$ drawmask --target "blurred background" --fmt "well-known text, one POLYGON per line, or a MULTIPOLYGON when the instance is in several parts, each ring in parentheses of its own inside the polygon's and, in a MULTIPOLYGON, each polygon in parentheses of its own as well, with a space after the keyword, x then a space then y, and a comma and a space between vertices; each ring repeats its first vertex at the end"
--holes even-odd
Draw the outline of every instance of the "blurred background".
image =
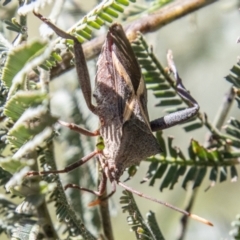
MULTIPOLYGON (((239 8, 240 2, 236 0, 222 0, 208 6, 171 23, 157 31, 145 35, 148 44, 152 45, 155 54, 163 65, 166 66, 166 53, 168 49, 172 49, 177 67, 186 87, 198 102, 202 111, 208 115, 209 121, 213 122, 221 103, 231 86, 224 78, 228 74, 230 69, 238 60, 240 45, 236 43, 240 33, 240 21, 239 8)), ((197 197, 192 212, 206 218, 214 223, 214 227, 209 227, 195 221, 190 220, 185 240, 222 239, 232 239, 228 232, 232 229, 231 223, 235 218, 236 214, 240 213, 240 194, 238 181, 232 183, 230 179, 205 191, 210 182, 206 176, 204 183, 199 187, 197 197)), ((187 190, 181 189, 181 181, 175 185, 174 190, 165 189, 159 192, 160 180, 156 181, 154 187, 149 187, 147 183, 141 185, 140 182, 145 175, 149 164, 145 162, 141 162, 137 175, 127 183, 136 189, 181 208, 185 207, 191 192, 191 185, 187 190)), ((141 209, 143 216, 150 210, 155 212, 159 225, 166 239, 177 239, 180 231, 180 222, 181 215, 162 206, 141 198, 134 197, 141 209)), ((78 84, 75 69, 67 73, 51 82, 52 96, 52 108, 55 114, 61 117, 67 114, 72 105, 67 103, 70 88, 75 88, 78 84), (68 86, 63 82, 68 78, 68 86)), ((82 12, 90 10, 98 3, 94 0, 82 1, 66 1, 56 24, 64 29, 70 28, 77 20, 82 12)), ((112 220, 115 238, 116 240, 136 238, 130 231, 122 231, 130 228, 126 221, 127 214, 122 213, 119 201, 122 190, 119 186, 117 192, 110 200, 113 215, 112 220)), ((204 128, 187 134, 180 126, 176 126, 164 132, 164 136, 174 135, 174 145, 186 150, 192 137, 203 145, 208 131, 204 128)), ((0 29, 8 39, 13 40, 15 36, 4 27, 3 20, 11 18, 15 10, 15 0, 6 7, 0 7, 0 18, 1 22, 0 29)), ((28 16, 29 39, 40 38, 39 31, 40 21, 31 14, 28 16)), ((158 102, 150 91, 148 104, 150 119, 154 119, 164 115, 164 111, 155 107, 158 102)), ((88 120, 88 128, 95 130, 99 124, 96 117, 90 116, 79 91, 79 102, 84 115, 88 120)), ((87 62, 93 82, 96 69, 96 59, 87 62)), ((235 101, 228 117, 233 116, 238 119, 240 115, 235 101)), ((66 165, 62 156, 60 147, 57 151, 59 162, 59 168, 66 165)), ((52 5, 50 3, 40 12, 48 16, 52 5)), ((149 3, 137 1, 136 5, 149 3)), ((127 178, 123 175, 122 179, 127 178)))

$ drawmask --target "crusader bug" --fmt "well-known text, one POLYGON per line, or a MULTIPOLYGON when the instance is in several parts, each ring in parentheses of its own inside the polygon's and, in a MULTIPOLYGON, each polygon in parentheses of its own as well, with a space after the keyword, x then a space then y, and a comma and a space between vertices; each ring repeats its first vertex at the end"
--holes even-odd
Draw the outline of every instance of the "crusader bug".
POLYGON ((119 180, 125 169, 135 164, 139 164, 141 160, 156 154, 161 153, 161 148, 158 143, 152 132, 168 128, 191 118, 196 115, 199 109, 199 105, 188 92, 183 85, 173 61, 170 50, 167 55, 169 67, 173 74, 176 80, 176 89, 179 95, 190 103, 191 107, 151 121, 149 119, 147 107, 147 93, 144 81, 138 63, 128 40, 121 25, 117 24, 113 24, 109 29, 107 36, 97 63, 97 70, 95 82, 95 89, 93 95, 96 101, 97 105, 93 105, 91 100, 92 96, 90 80, 82 47, 77 38, 61 30, 40 14, 33 13, 51 28, 53 29, 58 36, 67 39, 72 39, 74 43, 73 47, 75 58, 75 63, 80 85, 87 105, 90 110, 99 117, 100 123, 99 129, 95 132, 91 132, 72 123, 58 121, 63 125, 82 134, 89 136, 101 136, 104 142, 104 150, 97 149, 85 157, 61 170, 57 170, 37 172, 32 171, 27 174, 29 176, 53 173, 66 173, 80 166, 95 156, 99 162, 102 170, 102 179, 99 185, 98 191, 92 190, 72 184, 68 184, 65 188, 74 188, 92 193, 99 197, 99 201, 103 201, 113 195, 116 190, 116 185, 120 185, 127 190, 139 196, 164 205, 193 218, 209 225, 213 225, 209 221, 154 198, 148 196, 131 188, 119 180), (112 186, 112 192, 106 196, 101 198, 105 191, 108 178, 112 186))

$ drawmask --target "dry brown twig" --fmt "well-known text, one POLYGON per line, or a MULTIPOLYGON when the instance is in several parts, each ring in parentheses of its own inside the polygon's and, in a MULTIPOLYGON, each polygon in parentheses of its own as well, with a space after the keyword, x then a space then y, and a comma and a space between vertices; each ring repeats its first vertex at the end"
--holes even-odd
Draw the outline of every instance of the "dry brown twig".
MULTIPOLYGON (((124 28, 126 32, 127 36, 130 41, 133 41, 136 37, 137 32, 146 33, 155 31, 168 24, 199 9, 218 1, 216 0, 178 0, 169 4, 153 13, 150 14, 134 21, 129 24, 124 28)), ((95 57, 99 54, 103 44, 105 38, 105 34, 104 34, 89 41, 83 44, 83 48, 86 59, 87 60, 91 59, 95 57)), ((51 69, 51 79, 56 77, 73 68, 74 67, 70 62, 72 55, 69 53, 64 53, 62 57, 63 61, 55 67, 51 69)), ((37 79, 37 75, 33 72, 28 75, 29 79, 37 79)))

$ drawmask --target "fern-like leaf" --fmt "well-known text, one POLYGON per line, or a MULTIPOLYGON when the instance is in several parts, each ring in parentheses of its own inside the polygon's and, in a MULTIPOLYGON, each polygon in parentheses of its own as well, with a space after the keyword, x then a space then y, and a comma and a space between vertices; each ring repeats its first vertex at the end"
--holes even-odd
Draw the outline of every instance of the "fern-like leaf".
MULTIPOLYGON (((149 46, 147 44, 142 35, 139 34, 137 38, 132 42, 132 47, 140 65, 142 70, 142 73, 148 89, 153 91, 154 96, 161 101, 156 105, 159 107, 167 107, 169 108, 164 110, 169 113, 174 112, 181 110, 185 108, 183 103, 184 103, 183 99, 178 96, 175 88, 175 84, 174 80, 170 77, 166 71, 159 62, 149 46)), ((191 131, 196 129, 202 127, 202 123, 197 119, 193 120, 192 121, 183 127, 187 131, 191 131)))
POLYGON ((30 43, 32 44, 24 45, 20 46, 14 49, 8 56, 4 69, 3 68, 2 80, 5 86, 9 88, 12 86, 14 77, 19 73, 30 59, 34 58, 34 56, 38 56, 42 53, 46 46, 46 43, 42 43, 42 42, 37 41, 35 42, 30 43))
POLYGON ((231 224, 233 228, 229 233, 235 240, 239 240, 240 238, 240 217, 239 213, 236 217, 236 218, 231 224))
POLYGON ((143 218, 134 199, 132 194, 128 191, 124 190, 123 195, 120 199, 120 203, 124 206, 122 206, 123 212, 128 212, 129 214, 128 218, 127 219, 128 223, 131 227, 132 231, 136 232, 135 233, 136 239, 143 239, 148 240, 146 239, 159 240, 163 240, 164 238, 157 223, 153 212, 150 211, 147 215, 147 221, 143 219, 143 218))
MULTIPOLYGON (((207 173, 207 169, 211 169, 210 170, 209 180, 213 183, 217 182, 218 178, 221 183, 226 180, 228 175, 233 180, 237 178, 237 171, 235 165, 239 163, 236 161, 232 161, 232 156, 228 154, 225 150, 221 151, 217 149, 207 149, 202 146, 195 140, 191 140, 191 143, 189 147, 189 157, 184 156, 180 149, 175 147, 174 149, 172 146, 172 138, 169 136, 168 141, 167 148, 169 155, 165 153, 164 155, 152 157, 147 160, 152 163, 150 163, 148 171, 145 178, 144 178, 143 182, 151 180, 149 183, 152 187, 155 183, 156 179, 162 179, 160 190, 167 188, 173 189, 174 185, 178 182, 178 179, 184 177, 182 182, 182 186, 185 190, 188 182, 193 182, 193 188, 200 186, 207 173)), ((163 142, 164 140, 161 134, 159 132, 157 135, 159 142, 163 142)))
POLYGON ((10 239, 41 239, 45 238, 46 239, 52 239, 54 236, 49 227, 49 226, 48 222, 40 221, 36 221, 38 220, 34 219, 35 215, 22 213, 19 213, 16 211, 17 205, 12 202, 5 199, 5 197, 1 196, 0 197, 0 213, 1 217, 0 224, 0 233, 5 232, 5 233, 9 238, 10 239))
POLYGON ((238 62, 237 64, 232 67, 230 71, 231 71, 229 75, 227 77, 226 75, 226 80, 232 84, 237 90, 238 88, 237 94, 235 98, 238 104, 239 109, 240 107, 240 98, 239 94, 240 84, 240 63, 238 62))
MULTIPOLYGON (((210 169, 209 179, 211 183, 210 185, 214 185, 218 180, 221 182, 226 180, 229 174, 232 180, 237 178, 237 173, 235 165, 238 164, 237 161, 232 161, 232 158, 229 149, 222 147, 227 144, 239 148, 240 124, 236 119, 231 119, 226 127, 227 136, 217 132, 218 143, 217 148, 207 149, 202 146, 196 141, 192 140, 189 146, 188 156, 185 156, 179 148, 173 146, 173 138, 169 137, 166 142, 160 133, 157 133, 158 140, 163 149, 163 153, 159 156, 149 158, 150 164, 149 169, 143 182, 150 180, 149 184, 154 185, 156 179, 162 179, 160 190, 167 188, 172 189, 180 177, 184 177, 182 185, 185 189, 189 181, 193 181, 193 188, 200 186, 207 173, 207 169, 210 169)), ((160 102, 157 106, 165 107, 170 106, 166 111, 170 113, 183 109, 183 104, 185 101, 178 96, 175 90, 175 84, 174 82, 161 65, 147 44, 143 37, 139 34, 137 39, 131 44, 140 64, 145 81, 148 89, 152 90, 155 97, 160 99, 160 102)), ((198 120, 197 118, 183 126, 186 131, 191 131, 196 129, 205 125, 209 130, 216 132, 207 119, 203 121, 201 116, 198 120)), ((234 87, 239 87, 238 78, 240 79, 240 68, 238 64, 231 69, 231 74, 226 78, 236 86, 234 87)))
MULTIPOLYGON (((92 38, 92 30, 98 30, 106 23, 112 23, 114 19, 118 18, 119 14, 123 13, 125 8, 132 2, 134 2, 137 0, 104 0, 87 14, 87 15, 71 28, 71 33, 75 35, 81 43, 92 38)), ((72 44, 72 41, 68 41, 68 43, 72 44)))
MULTIPOLYGON (((53 183, 53 182, 57 183, 55 188, 52 192, 49 199, 55 203, 56 210, 56 214, 59 221, 60 222, 65 222, 68 226, 67 230, 69 231, 69 236, 81 236, 85 239, 90 239, 94 240, 95 239, 91 233, 86 229, 83 222, 77 217, 76 213, 69 204, 60 179, 58 175, 46 175, 42 178, 49 183, 53 183)), ((48 168, 55 169, 56 169, 53 144, 50 141, 49 144, 44 149, 40 150, 40 155, 41 165, 48 169, 48 168)))

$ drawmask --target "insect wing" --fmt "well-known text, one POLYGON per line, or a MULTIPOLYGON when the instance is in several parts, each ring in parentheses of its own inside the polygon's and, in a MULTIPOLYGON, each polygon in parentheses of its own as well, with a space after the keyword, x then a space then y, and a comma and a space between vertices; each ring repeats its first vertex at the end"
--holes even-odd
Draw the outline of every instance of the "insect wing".
POLYGON ((129 105, 133 98, 136 97, 141 79, 141 71, 129 42, 126 37, 121 25, 113 24, 110 28, 108 33, 98 61, 98 69, 96 77, 96 86, 94 94, 98 105, 100 119, 105 119, 105 125, 107 120, 114 119, 114 124, 116 128, 120 127, 126 119, 125 115, 127 108, 128 118, 131 115, 132 109, 129 110, 129 105))

